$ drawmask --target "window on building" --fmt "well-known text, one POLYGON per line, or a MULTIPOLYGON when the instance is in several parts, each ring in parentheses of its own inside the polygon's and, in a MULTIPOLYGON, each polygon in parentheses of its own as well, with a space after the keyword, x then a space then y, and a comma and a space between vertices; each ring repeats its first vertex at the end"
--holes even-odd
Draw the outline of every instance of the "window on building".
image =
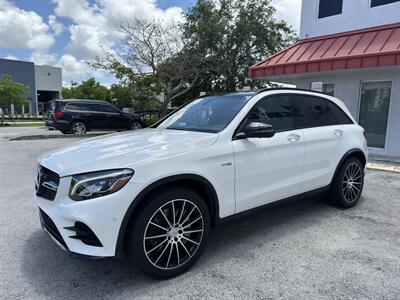
MULTIPOLYGON (((334 95, 335 84, 331 83, 323 83, 322 86, 322 90, 320 91, 331 96, 335 96, 334 95)), ((309 87, 311 91, 312 83, 310 83, 310 87, 309 87)))
POLYGON ((343 0, 319 0, 318 18, 323 18, 339 14, 342 14, 343 0))
POLYGON ((381 6, 384 5, 396 2, 399 2, 400 0, 371 0, 371 7, 381 6))
POLYGON ((384 148, 385 144, 389 111, 391 92, 391 81, 382 81, 378 82, 362 82, 360 103, 359 124, 366 130, 367 136, 367 143, 369 147, 384 148))
POLYGON ((334 96, 334 91, 335 85, 333 84, 323 84, 322 88, 322 92, 331 96, 334 96))

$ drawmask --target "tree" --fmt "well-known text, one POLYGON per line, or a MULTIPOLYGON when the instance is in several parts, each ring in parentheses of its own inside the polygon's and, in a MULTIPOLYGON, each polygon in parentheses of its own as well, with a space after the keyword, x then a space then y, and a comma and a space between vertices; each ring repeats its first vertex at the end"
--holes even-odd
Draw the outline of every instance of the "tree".
POLYGON ((27 102, 27 98, 29 94, 29 88, 23 84, 19 83, 13 81, 11 76, 5 74, 0 81, 0 106, 2 113, 1 124, 3 124, 4 120, 5 108, 10 106, 11 104, 18 105, 25 105, 27 102))
POLYGON ((125 81, 126 85, 136 90, 131 91, 142 96, 147 95, 148 99, 152 99, 160 92, 164 92, 165 98, 163 104, 163 110, 165 114, 169 103, 187 92, 200 82, 200 75, 203 69, 203 57, 198 55, 196 50, 185 51, 185 46, 188 41, 184 39, 180 27, 176 25, 168 26, 164 26, 156 20, 149 21, 137 19, 135 20, 122 22, 119 26, 119 31, 126 37, 120 49, 126 49, 117 55, 114 51, 106 51, 103 57, 96 57, 94 62, 88 63, 91 67, 108 71, 115 75, 119 79, 125 81), (147 86, 142 84, 147 82, 147 86))
POLYGON ((262 59, 279 51, 291 44, 297 39, 293 30, 283 21, 278 21, 274 18, 275 10, 270 0, 198 0, 196 4, 186 12, 186 21, 183 27, 185 39, 190 40, 190 47, 201 53, 208 58, 209 65, 213 66, 202 79, 203 89, 207 91, 220 92, 229 92, 238 90, 247 85, 262 87, 265 83, 247 80, 249 67, 262 59))
POLYGON ((89 79, 78 84, 77 82, 71 82, 71 87, 64 87, 62 90, 62 95, 64 99, 82 99, 101 100, 111 102, 111 96, 110 91, 107 87, 102 85, 93 78, 89 79))

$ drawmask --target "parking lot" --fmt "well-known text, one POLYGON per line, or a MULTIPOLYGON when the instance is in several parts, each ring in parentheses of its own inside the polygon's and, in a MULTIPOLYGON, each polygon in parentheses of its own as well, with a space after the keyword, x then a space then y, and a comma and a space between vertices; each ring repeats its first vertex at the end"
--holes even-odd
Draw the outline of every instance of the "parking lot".
POLYGON ((222 224, 214 230, 208 245, 198 263, 188 272, 176 278, 164 281, 155 281, 144 276, 136 268, 129 265, 126 259, 89 262, 70 258, 47 237, 40 227, 37 209, 33 201, 33 179, 35 174, 37 157, 44 152, 77 140, 73 138, 9 141, 6 137, 6 128, 0 128, 0 203, 1 215, 0 242, 1 248, 0 299, 42 299, 46 298, 69 299, 77 298, 94 299, 102 298, 193 299, 205 298, 270 299, 330 299, 335 298, 400 299, 400 174, 367 170, 363 196, 358 206, 348 210, 338 209, 329 205, 323 197, 281 202, 252 215, 222 224))

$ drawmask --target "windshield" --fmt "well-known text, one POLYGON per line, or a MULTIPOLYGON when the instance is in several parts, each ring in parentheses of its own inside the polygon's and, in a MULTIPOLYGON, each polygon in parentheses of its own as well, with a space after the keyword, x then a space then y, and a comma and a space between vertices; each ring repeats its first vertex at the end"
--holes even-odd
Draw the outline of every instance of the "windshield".
POLYGON ((162 128, 180 130, 195 131, 215 133, 219 132, 225 128, 232 120, 245 104, 252 96, 251 94, 242 94, 237 95, 211 96, 195 100, 182 108, 168 118, 157 127, 162 128))

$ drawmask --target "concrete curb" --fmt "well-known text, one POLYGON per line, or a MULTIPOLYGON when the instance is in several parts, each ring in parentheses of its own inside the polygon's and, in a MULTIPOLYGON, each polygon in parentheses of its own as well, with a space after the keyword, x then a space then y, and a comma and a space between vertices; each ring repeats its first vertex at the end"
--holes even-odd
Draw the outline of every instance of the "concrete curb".
POLYGON ((400 173, 400 165, 394 165, 378 163, 372 162, 370 162, 366 164, 367 169, 384 171, 391 172, 400 173))

